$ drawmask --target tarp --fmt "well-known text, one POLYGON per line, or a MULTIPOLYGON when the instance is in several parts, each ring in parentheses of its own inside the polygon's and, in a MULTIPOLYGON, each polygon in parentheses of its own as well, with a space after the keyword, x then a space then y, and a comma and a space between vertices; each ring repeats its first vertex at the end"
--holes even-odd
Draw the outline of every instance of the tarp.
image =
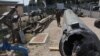
POLYGON ((64 3, 58 3, 56 5, 58 10, 59 9, 64 9, 65 7, 64 8, 64 3))

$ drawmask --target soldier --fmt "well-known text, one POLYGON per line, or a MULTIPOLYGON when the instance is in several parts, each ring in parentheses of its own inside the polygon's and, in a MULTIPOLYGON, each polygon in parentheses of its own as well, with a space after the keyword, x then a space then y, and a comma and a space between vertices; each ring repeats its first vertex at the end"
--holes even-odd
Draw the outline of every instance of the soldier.
POLYGON ((61 27, 60 20, 61 12, 58 10, 56 13, 56 18, 58 27, 61 27))

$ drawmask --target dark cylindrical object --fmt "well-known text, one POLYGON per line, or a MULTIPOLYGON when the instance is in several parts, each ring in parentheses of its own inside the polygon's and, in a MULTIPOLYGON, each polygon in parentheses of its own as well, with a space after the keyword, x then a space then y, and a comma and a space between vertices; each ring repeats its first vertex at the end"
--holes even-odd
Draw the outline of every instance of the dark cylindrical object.
POLYGON ((96 20, 94 23, 94 26, 98 28, 100 28, 100 20, 96 20))
MULTIPOLYGON (((74 48, 76 46, 73 44, 80 45, 85 45, 82 43, 88 42, 89 39, 91 44, 93 40, 94 42, 92 43, 95 43, 94 46, 98 46, 98 41, 99 43, 98 37, 85 25, 78 16, 74 14, 72 10, 66 9, 68 10, 65 10, 63 17, 64 18, 63 31, 62 37, 59 44, 59 49, 62 56, 71 56, 74 48)), ((88 43, 85 44, 90 45, 88 43)), ((84 56, 86 54, 82 55, 84 56)), ((87 53, 86 55, 88 55, 87 53)), ((87 51, 88 53, 88 50, 87 51)))

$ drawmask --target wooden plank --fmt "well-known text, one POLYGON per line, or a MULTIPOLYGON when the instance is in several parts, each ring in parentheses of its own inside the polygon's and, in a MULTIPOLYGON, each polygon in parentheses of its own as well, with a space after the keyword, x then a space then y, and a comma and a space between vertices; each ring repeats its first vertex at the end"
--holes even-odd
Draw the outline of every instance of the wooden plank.
POLYGON ((32 26, 30 25, 27 26, 21 30, 24 30, 32 26))
POLYGON ((49 47, 50 51, 59 51, 59 47, 49 47))
POLYGON ((44 18, 43 19, 38 22, 40 23, 44 23, 49 20, 52 16, 50 14, 48 17, 44 18))

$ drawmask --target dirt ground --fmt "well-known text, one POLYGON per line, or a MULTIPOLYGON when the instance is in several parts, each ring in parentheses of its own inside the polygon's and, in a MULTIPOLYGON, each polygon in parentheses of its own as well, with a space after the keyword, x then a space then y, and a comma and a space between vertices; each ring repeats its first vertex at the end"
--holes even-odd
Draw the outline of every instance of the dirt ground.
MULTIPOLYGON (((30 51, 29 56, 61 56, 59 52, 60 51, 50 51, 49 47, 58 47, 59 46, 59 42, 61 38, 62 31, 60 27, 57 26, 57 23, 55 19, 54 21, 52 21, 48 27, 48 28, 45 29, 44 32, 49 34, 49 36, 45 44, 29 45, 28 47, 30 51)), ((62 21, 63 21, 63 20, 62 19, 62 21)), ((62 22, 61 23, 62 25, 62 22)))
MULTIPOLYGON (((51 22, 49 26, 47 26, 49 27, 45 29, 44 32, 49 34, 49 36, 46 42, 47 43, 42 44, 32 45, 27 45, 29 49, 30 53, 29 51, 29 56, 61 56, 59 52, 60 51, 50 51, 49 47, 58 47, 59 46, 59 42, 61 38, 62 30, 62 28, 58 27, 57 28, 57 23, 55 19, 53 22, 51 22)), ((99 29, 95 27, 94 26, 94 21, 97 19, 86 17, 80 17, 81 20, 82 18, 82 20, 92 31, 96 33, 100 40, 100 29, 99 29)), ((61 18, 62 22, 61 20, 61 25, 63 22, 63 18, 61 18)))

